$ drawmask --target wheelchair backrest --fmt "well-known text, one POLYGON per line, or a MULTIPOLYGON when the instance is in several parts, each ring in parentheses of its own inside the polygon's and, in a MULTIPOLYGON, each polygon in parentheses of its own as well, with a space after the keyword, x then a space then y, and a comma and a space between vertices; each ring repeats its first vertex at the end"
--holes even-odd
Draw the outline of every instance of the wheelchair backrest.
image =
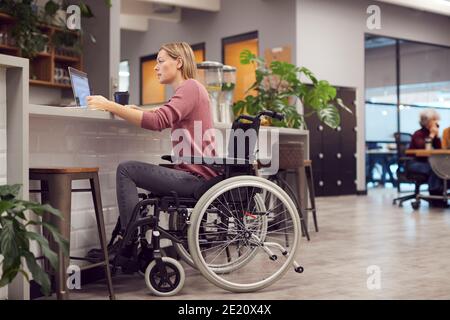
POLYGON ((231 158, 244 159, 254 161, 256 152, 255 150, 258 139, 259 130, 260 126, 260 120, 261 119, 257 118, 252 121, 238 118, 232 123, 232 128, 229 139, 228 149, 228 153, 227 157, 231 158))

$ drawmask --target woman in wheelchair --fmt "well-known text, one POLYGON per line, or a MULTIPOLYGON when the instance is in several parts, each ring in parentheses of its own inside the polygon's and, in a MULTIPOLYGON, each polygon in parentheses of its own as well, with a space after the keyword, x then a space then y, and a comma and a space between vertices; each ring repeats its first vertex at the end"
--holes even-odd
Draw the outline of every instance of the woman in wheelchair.
MULTIPOLYGON (((123 107, 101 96, 92 96, 87 98, 89 108, 109 111, 135 125, 150 130, 162 130, 171 127, 174 150, 179 141, 173 138, 174 131, 180 129, 187 134, 182 137, 189 143, 190 155, 185 155, 182 151, 175 155, 162 158, 178 163, 174 165, 157 165, 136 161, 128 161, 119 164, 116 177, 117 197, 120 217, 109 246, 114 268, 120 265, 123 270, 144 272, 146 284, 152 293, 162 296, 176 294, 184 284, 184 268, 178 261, 161 253, 160 242, 161 237, 171 240, 178 256, 186 263, 197 269, 212 283, 224 289, 236 292, 249 292, 265 288, 281 277, 292 264, 297 272, 304 270, 293 260, 299 241, 300 216, 295 205, 286 192, 272 182, 257 176, 257 168, 251 155, 256 145, 248 146, 248 139, 244 139, 245 154, 244 159, 236 159, 229 147, 229 158, 211 163, 215 155, 213 139, 194 139, 194 127, 200 122, 202 138, 213 126, 207 90, 195 79, 196 69, 193 51, 187 43, 170 43, 162 46, 158 53, 155 71, 161 84, 172 85, 175 94, 165 105, 157 109, 145 111, 135 106, 123 107), (169 215, 168 228, 162 228, 160 221, 161 212, 169 215), (149 194, 138 194, 138 188, 149 190, 149 194), (197 156, 194 160, 193 154, 200 155, 200 163, 197 156), (282 254, 283 258, 278 258, 277 252, 282 254)), ((257 135, 262 115, 279 118, 283 116, 267 110, 254 117, 241 115, 233 124, 233 129, 249 130, 254 129, 257 135)), ((230 140, 240 140, 237 135, 230 140)))

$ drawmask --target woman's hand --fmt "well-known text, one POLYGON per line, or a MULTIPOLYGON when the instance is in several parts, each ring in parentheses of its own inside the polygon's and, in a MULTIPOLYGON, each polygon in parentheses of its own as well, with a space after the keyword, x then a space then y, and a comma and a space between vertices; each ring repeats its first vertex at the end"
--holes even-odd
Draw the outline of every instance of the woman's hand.
POLYGON ((437 122, 438 121, 432 121, 432 122, 429 129, 430 133, 430 138, 432 138, 432 139, 439 136, 439 128, 437 122))
POLYGON ((88 107, 89 109, 96 110, 110 111, 110 108, 113 103, 114 102, 110 101, 104 97, 99 95, 94 95, 96 96, 89 96, 86 98, 88 107))

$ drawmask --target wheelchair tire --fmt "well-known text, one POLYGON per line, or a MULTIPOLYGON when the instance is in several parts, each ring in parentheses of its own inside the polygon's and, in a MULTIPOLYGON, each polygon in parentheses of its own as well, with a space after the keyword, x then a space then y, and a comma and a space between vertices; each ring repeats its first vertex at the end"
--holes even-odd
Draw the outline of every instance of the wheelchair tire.
POLYGON ((183 288, 185 280, 185 273, 183 268, 181 264, 176 260, 172 258, 168 257, 162 257, 162 260, 167 273, 169 274, 169 279, 162 279, 155 260, 152 261, 148 266, 145 272, 145 281, 147 286, 151 293, 157 296, 166 297, 175 295, 183 288))
MULTIPOLYGON (((188 237, 189 251, 198 269, 206 279, 220 288, 233 292, 253 292, 271 285, 283 276, 292 265, 300 239, 299 233, 300 227, 300 220, 294 203, 285 191, 275 184, 263 178, 254 176, 237 176, 223 181, 215 185, 206 192, 197 203, 191 216, 191 224, 188 231, 188 237), (279 206, 274 203, 281 203, 289 219, 289 227, 292 231, 291 243, 284 248, 284 239, 281 235, 281 225, 274 229, 274 225, 270 226, 261 237, 253 234, 253 228, 249 228, 239 220, 252 215, 258 219, 268 215, 279 206), (230 213, 229 217, 233 216, 238 219, 234 233, 236 236, 229 232, 230 226, 226 227, 223 219, 205 223, 213 229, 210 234, 228 232, 224 241, 216 241, 218 250, 206 252, 211 249, 202 249, 199 236, 209 232, 201 229, 201 225, 207 221, 208 210, 218 210, 223 214, 230 213), (273 203, 274 208, 265 208, 266 212, 262 214, 246 207, 239 208, 235 199, 231 200, 233 194, 246 196, 241 189, 247 192, 247 199, 252 199, 255 189, 275 197, 278 202, 273 203), (215 267, 211 269, 211 264, 222 254, 221 260, 229 260, 235 251, 240 252, 241 246, 251 251, 250 259, 241 259, 240 254, 234 254, 237 258, 238 268, 229 268, 225 271, 215 267), (273 255, 272 248, 281 251, 283 259, 269 260, 273 255), (253 188, 249 198, 248 196, 248 188, 253 188), (230 254, 224 250, 229 248, 233 250, 230 254), (253 248, 261 249, 257 253, 253 248), (242 216, 237 215, 242 210, 242 216), (217 226, 216 232, 213 227, 217 226), (218 206, 214 205, 214 200, 218 206), (220 209, 222 206, 225 210, 220 209), (271 265, 269 261, 273 261, 271 265)), ((241 205, 246 203, 241 201, 241 205)))

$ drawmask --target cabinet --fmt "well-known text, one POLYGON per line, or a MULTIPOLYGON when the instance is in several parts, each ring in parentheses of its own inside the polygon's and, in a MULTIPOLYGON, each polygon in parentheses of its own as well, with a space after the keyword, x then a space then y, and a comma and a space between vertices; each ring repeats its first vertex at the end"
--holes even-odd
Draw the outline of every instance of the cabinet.
POLYGON ((351 114, 346 111, 339 108, 341 119, 341 125, 336 129, 332 129, 321 123, 315 115, 306 119, 307 126, 310 132, 310 157, 312 161, 315 188, 316 196, 328 196, 356 194, 356 112, 355 103, 356 93, 354 89, 346 88, 337 88, 337 95, 352 112, 351 114))

